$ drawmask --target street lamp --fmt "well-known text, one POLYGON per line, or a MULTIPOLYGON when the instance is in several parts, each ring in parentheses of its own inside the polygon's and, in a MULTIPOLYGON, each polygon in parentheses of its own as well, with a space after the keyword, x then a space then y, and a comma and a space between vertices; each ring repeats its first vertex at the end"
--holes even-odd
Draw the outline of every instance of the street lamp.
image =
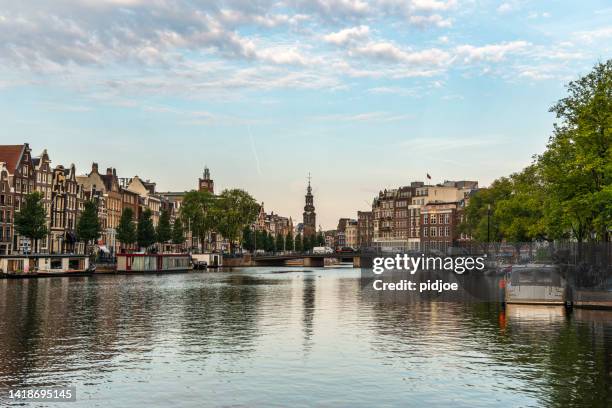
POLYGON ((488 204, 487 207, 487 255, 489 254, 490 236, 490 222, 491 208, 491 204, 488 204))
POLYGON ((487 243, 491 242, 490 241, 490 222, 491 208, 491 204, 488 204, 487 207, 487 243))

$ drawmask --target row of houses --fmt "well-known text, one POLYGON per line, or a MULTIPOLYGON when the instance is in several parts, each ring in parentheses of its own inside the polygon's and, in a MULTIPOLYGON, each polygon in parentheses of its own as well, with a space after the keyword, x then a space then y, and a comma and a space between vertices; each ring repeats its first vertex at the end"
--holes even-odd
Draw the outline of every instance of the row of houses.
POLYGON ((272 211, 271 213, 266 213, 263 201, 260 205, 260 210, 256 221, 254 224, 255 229, 259 231, 263 231, 274 237, 278 235, 285 237, 290 233, 294 234, 294 227, 292 217, 286 217, 276 214, 272 211))
POLYGON ((384 189, 374 198, 371 211, 359 211, 356 219, 344 218, 340 219, 335 235, 334 245, 358 248, 373 248, 389 251, 435 251, 446 252, 451 246, 458 246, 471 239, 460 231, 459 226, 463 220, 463 211, 473 193, 478 190, 478 181, 447 181, 434 185, 428 185, 419 181, 393 189, 384 189))
MULTIPOLYGON (((129 178, 119 178, 115 168, 110 167, 101 172, 97 163, 93 163, 87 174, 78 175, 74 164, 68 166, 54 165, 46 149, 34 156, 28 143, 21 145, 0 145, 0 255, 23 253, 26 251, 40 253, 83 253, 84 243, 77 241, 76 230, 77 221, 87 199, 97 202, 102 231, 97 247, 111 256, 118 252, 120 245, 116 236, 122 212, 126 208, 131 208, 136 223, 140 213, 146 209, 151 210, 153 223, 156 227, 162 210, 168 210, 173 218, 178 212, 178 193, 160 193, 156 191, 156 184, 136 176, 129 178), (47 237, 32 243, 17 234, 14 225, 15 214, 20 211, 26 195, 36 191, 41 193, 45 210, 48 230, 47 237)), ((204 179, 200 179, 199 188, 206 188, 212 192, 213 184, 207 168, 204 179)))

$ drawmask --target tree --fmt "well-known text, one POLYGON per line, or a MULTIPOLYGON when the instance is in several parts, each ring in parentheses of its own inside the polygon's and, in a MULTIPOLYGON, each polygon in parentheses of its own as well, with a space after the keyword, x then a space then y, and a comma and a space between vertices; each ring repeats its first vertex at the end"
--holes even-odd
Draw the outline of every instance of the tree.
POLYGON ((76 227, 76 232, 77 238, 85 243, 85 252, 87 255, 88 249, 88 245, 90 241, 98 239, 102 230, 98 214, 98 204, 92 200, 90 200, 84 203, 84 208, 78 220, 76 227))
POLYGON ((255 236, 253 233, 251 226, 246 226, 243 230, 242 243, 242 248, 248 251, 253 251, 255 246, 255 236))
POLYGON ((197 237, 203 251, 204 250, 207 237, 217 224, 219 212, 218 203, 214 195, 207 191, 196 191, 194 190, 187 193, 184 198, 181 207, 181 216, 183 219, 183 224, 187 225, 193 236, 197 237))
POLYGON ((612 209, 610 205, 612 192, 612 59, 606 62, 597 64, 589 74, 567 84, 568 96, 560 100, 550 109, 561 122, 556 123, 545 152, 537 158, 542 174, 543 181, 547 188, 547 199, 554 204, 545 207, 553 212, 559 223, 570 230, 579 243, 592 236, 601 241, 610 239, 610 227, 612 227, 612 209))
POLYGON ((295 239, 295 251, 297 252, 301 252, 304 250, 303 245, 302 233, 298 233, 295 239))
POLYGON ((277 232, 275 242, 275 247, 276 251, 283 251, 285 248, 285 241, 283 235, 277 232))
POLYGON ((471 196, 464 212, 464 220, 460 227, 460 231, 467 234, 477 241, 482 242, 499 242, 504 238, 499 227, 500 222, 495 215, 495 211, 497 202, 509 197, 511 193, 511 183, 508 178, 503 177, 494 181, 489 188, 479 190, 471 196))
POLYGON ((273 252, 275 249, 275 243, 274 238, 271 234, 267 233, 266 232, 265 239, 266 237, 265 244, 265 248, 266 252, 273 252))
POLYGON ((260 230, 256 231, 256 248, 254 249, 266 251, 265 250, 266 244, 266 235, 267 235, 265 231, 258 231, 260 230))
POLYGON ((136 227, 135 227, 133 210, 128 207, 123 209, 117 230, 117 238, 122 245, 130 245, 134 244, 137 240, 136 227))
POLYGON ((171 240, 172 236, 172 229, 170 221, 170 213, 167 209, 163 209, 161 212, 156 230, 156 241, 159 243, 165 243, 171 240))
POLYGON ((174 221, 172 229, 171 239, 173 244, 177 245, 181 245, 185 242, 185 238, 183 225, 180 217, 177 217, 174 221))
POLYGON ((152 245, 156 242, 156 237, 155 230, 152 219, 152 214, 151 209, 147 208, 143 211, 142 211, 139 217, 137 229, 137 239, 139 247, 144 248, 146 252, 146 250, 152 245))
POLYGON ((313 239, 317 240, 315 236, 304 236, 303 239, 303 250, 306 252, 311 251, 313 247, 313 239))
POLYGON ((36 240, 45 238, 48 232, 46 224, 46 212, 42 203, 43 195, 39 192, 34 192, 27 195, 19 211, 15 213, 14 222, 15 229, 18 234, 27 238, 30 240, 31 250, 36 240))
POLYGON ((325 239, 324 235, 322 231, 319 231, 316 238, 317 242, 317 246, 325 246, 325 239))
POLYGON ((232 189, 230 190, 225 190, 220 194, 218 202, 219 207, 218 230, 224 238, 228 239, 230 243, 230 252, 233 254, 234 242, 241 240, 241 232, 245 226, 250 225, 255 221, 259 213, 260 207, 256 200, 246 191, 239 189, 232 189))
POLYGON ((294 242, 293 235, 292 231, 288 231, 286 236, 285 239, 285 246, 286 250, 291 251, 295 250, 294 249, 294 242))

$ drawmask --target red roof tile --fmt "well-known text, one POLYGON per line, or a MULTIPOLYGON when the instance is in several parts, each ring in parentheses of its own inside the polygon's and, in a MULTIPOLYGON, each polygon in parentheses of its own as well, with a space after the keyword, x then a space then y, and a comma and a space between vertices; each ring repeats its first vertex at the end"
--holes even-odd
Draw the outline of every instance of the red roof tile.
POLYGON ((17 165, 21 157, 25 145, 0 145, 0 162, 5 162, 10 173, 14 174, 17 165))

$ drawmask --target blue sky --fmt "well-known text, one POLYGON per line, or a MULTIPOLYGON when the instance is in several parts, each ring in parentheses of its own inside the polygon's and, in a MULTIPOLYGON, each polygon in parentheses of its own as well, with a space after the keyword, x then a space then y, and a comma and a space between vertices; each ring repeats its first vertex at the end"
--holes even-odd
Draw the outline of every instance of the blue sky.
POLYGON ((612 5, 603 1, 533 1, 353 0, 265 1, 97 0, 15 1, 0 0, 0 143, 30 143, 36 154, 47 148, 55 165, 75 163, 79 172, 85 173, 94 160, 103 168, 114 166, 122 177, 137 175, 155 180, 162 191, 194 188, 205 164, 210 167, 218 188, 238 187, 247 189, 270 210, 300 219, 307 173, 312 172, 316 210, 323 228, 333 227, 339 217, 354 216, 357 210, 367 209, 377 191, 424 179, 427 172, 437 181, 448 179, 477 179, 483 186, 526 165, 546 144, 554 119, 547 108, 564 95, 564 84, 610 56, 612 40, 612 5))

